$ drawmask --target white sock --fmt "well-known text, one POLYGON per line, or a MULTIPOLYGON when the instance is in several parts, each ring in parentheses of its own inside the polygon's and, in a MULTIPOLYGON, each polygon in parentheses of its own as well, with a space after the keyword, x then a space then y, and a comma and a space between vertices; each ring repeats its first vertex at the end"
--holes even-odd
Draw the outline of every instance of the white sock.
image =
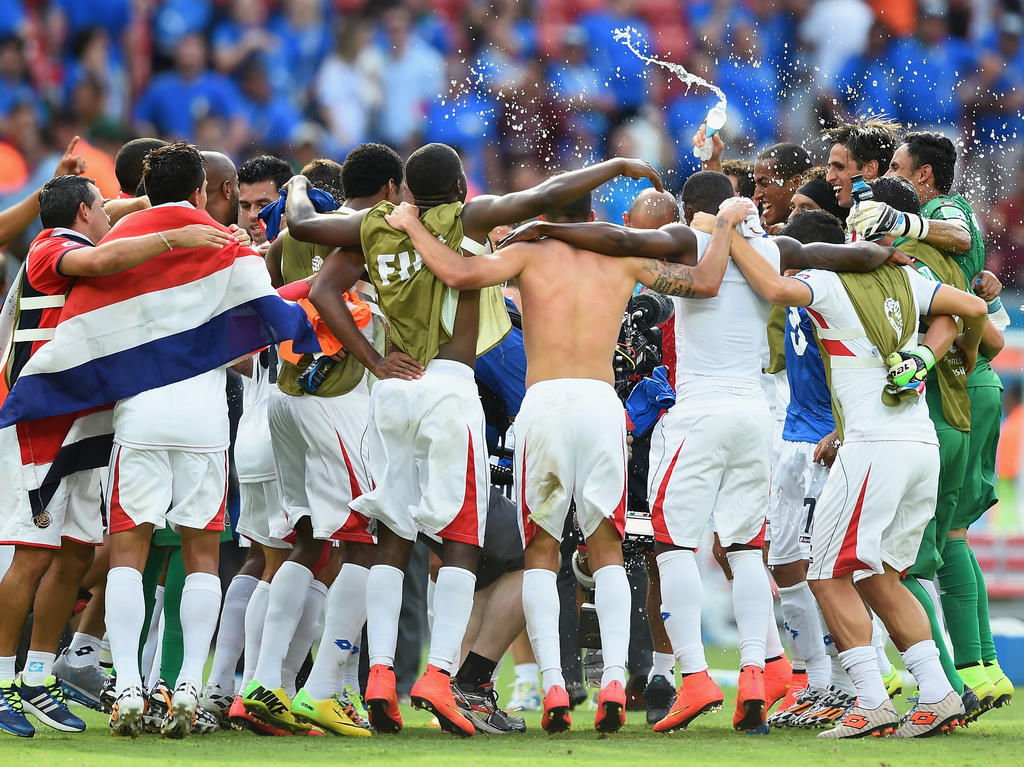
POLYGON ((538 664, 534 662, 530 663, 517 664, 514 666, 515 680, 514 685, 526 684, 537 685, 539 670, 538 664))
POLYGON ((147 690, 152 690, 159 681, 161 677, 162 653, 166 622, 164 612, 160 612, 155 630, 155 640, 151 648, 149 648, 151 660, 148 666, 141 669, 144 675, 144 682, 147 690))
POLYGON ((701 637, 702 583, 693 550, 675 550, 659 554, 656 559, 662 585, 662 610, 665 627, 682 674, 696 673, 708 669, 701 637))
POLYGON ((115 690, 118 694, 130 686, 142 686, 138 655, 140 638, 145 617, 142 577, 140 572, 130 567, 114 567, 108 571, 105 593, 105 620, 113 660, 117 673, 115 690))
POLYGON ((402 570, 388 565, 372 565, 367 578, 366 590, 367 640, 370 666, 378 665, 393 666, 397 642, 399 618, 401 609, 404 574, 402 570))
POLYGON ((765 641, 766 642, 765 653, 766 660, 769 658, 777 658, 785 655, 785 649, 782 643, 774 609, 773 600, 769 605, 769 611, 765 641))
POLYGON ((313 700, 326 700, 344 688, 344 683, 339 682, 339 675, 359 641, 361 630, 365 620, 367 568, 345 562, 327 595, 324 627, 315 661, 304 687, 313 700))
POLYGON ((869 645, 856 647, 839 653, 839 659, 843 667, 849 675, 856 690, 858 705, 869 710, 875 709, 889 699, 877 665, 874 649, 869 645))
POLYGON ((12 682, 15 680, 16 672, 15 668, 16 664, 16 656, 0 656, 0 682, 12 682))
POLYGON ((664 677, 674 686, 675 677, 674 673, 675 659, 671 653, 662 653, 653 651, 652 666, 648 676, 648 682, 655 676, 660 675, 664 677))
POLYGON ((953 690, 942 669, 937 647, 932 639, 927 639, 913 645, 901 654, 907 670, 913 675, 918 684, 918 693, 919 701, 926 704, 939 702, 953 690))
POLYGON ((65 654, 65 660, 71 668, 80 668, 98 664, 98 654, 101 642, 100 638, 78 632, 74 636, 68 649, 65 654))
POLYGON ((442 670, 451 672, 454 663, 459 655, 472 609, 476 579, 475 574, 462 568, 448 566, 439 569, 435 586, 434 597, 435 606, 428 657, 428 663, 442 670))
POLYGON ((30 686, 41 686, 51 674, 54 661, 56 657, 54 653, 35 651, 29 650, 26 656, 26 660, 22 675, 24 683, 30 686))
POLYGON ((290 698, 296 695, 296 678, 315 641, 322 635, 324 626, 323 619, 325 601, 328 589, 322 582, 314 580, 308 590, 301 617, 282 665, 282 684, 290 698))
POLYGON ((259 656, 270 593, 270 583, 262 580, 257 584, 246 610, 245 621, 245 640, 242 687, 243 692, 254 675, 259 656))
POLYGON ((604 666, 601 683, 602 688, 615 681, 625 686, 630 623, 631 591, 624 567, 620 565, 607 565, 594 572, 595 586, 595 607, 598 617, 604 666))
MULTIPOLYGON (((154 594, 154 603, 144 645, 143 645, 140 669, 145 678, 147 689, 151 686, 150 681, 153 675, 152 670, 154 666, 159 667, 161 658, 160 651, 162 643, 163 632, 161 628, 161 622, 163 618, 163 609, 165 594, 165 586, 157 585, 154 594)), ((157 677, 160 671, 156 671, 157 677)))
POLYGON ((557 686, 566 687, 561 667, 558 620, 559 616, 559 602, 556 584, 556 573, 545 569, 529 569, 524 572, 522 591, 527 631, 533 652, 542 676, 542 686, 545 693, 553 687, 557 686))
POLYGON ((235 683, 235 670, 244 646, 244 618, 249 600, 259 580, 252 576, 239 574, 232 579, 225 593, 217 633, 213 662, 207 684, 216 684, 229 693, 233 692, 235 683))
MULTIPOLYGON (((937 621, 943 633, 947 632, 941 599, 934 580, 919 579, 918 581, 924 590, 928 593, 931 598, 933 603, 937 621)), ((947 636, 947 647, 951 645, 947 636)))
POLYGON ((784 627, 790 637, 794 661, 799 658, 808 676, 808 684, 811 689, 823 690, 830 684, 831 666, 825 653, 824 634, 816 602, 808 585, 805 581, 793 586, 779 588, 784 627))
POLYGON ((426 596, 427 619, 428 625, 428 633, 432 634, 434 617, 434 597, 436 589, 436 583, 428 577, 427 583, 426 596))
POLYGON ((877 660, 880 671, 883 677, 890 673, 892 669, 892 665, 887 656, 885 649, 888 638, 888 633, 878 616, 872 613, 872 630, 871 643, 876 652, 877 660))
POLYGON ((343 666, 339 676, 338 685, 342 691, 349 687, 356 692, 360 692, 359 673, 359 669, 361 653, 361 648, 358 644, 354 644, 348 658, 343 666))
POLYGON ((195 572, 186 576, 181 595, 180 615, 183 637, 183 657, 181 669, 177 678, 177 685, 189 681, 201 689, 204 669, 210 653, 210 647, 216 628, 221 602, 221 583, 217 575, 204 572, 195 572))
POLYGON ((302 614, 306 596, 313 580, 313 574, 309 569, 294 561, 285 561, 272 578, 266 618, 262 636, 259 658, 253 676, 265 687, 272 690, 282 688, 282 666, 302 614))
POLYGON ((740 669, 752 664, 763 669, 765 661, 765 639, 772 600, 770 587, 761 552, 754 550, 727 552, 727 558, 733 573, 732 592, 733 609, 740 638, 740 669))

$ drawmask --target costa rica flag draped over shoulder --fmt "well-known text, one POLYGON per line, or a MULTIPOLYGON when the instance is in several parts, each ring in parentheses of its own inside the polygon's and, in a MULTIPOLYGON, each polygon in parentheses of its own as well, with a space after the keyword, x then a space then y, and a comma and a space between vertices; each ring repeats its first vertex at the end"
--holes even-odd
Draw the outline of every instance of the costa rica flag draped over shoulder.
MULTIPOLYGON (((263 259, 250 248, 233 243, 221 248, 173 249, 125 272, 106 276, 77 279, 65 302, 53 339, 38 348, 23 368, 0 409, 0 480, 18 498, 6 497, 21 507, 28 501, 35 516, 60 492, 61 480, 74 472, 107 465, 112 432, 111 409, 116 401, 213 370, 275 343, 290 339, 298 352, 316 352, 321 349, 304 309, 281 298, 272 287, 263 259)), ((122 219, 101 242, 165 231, 191 224, 207 224, 227 231, 202 210, 171 204, 137 212, 122 219)))

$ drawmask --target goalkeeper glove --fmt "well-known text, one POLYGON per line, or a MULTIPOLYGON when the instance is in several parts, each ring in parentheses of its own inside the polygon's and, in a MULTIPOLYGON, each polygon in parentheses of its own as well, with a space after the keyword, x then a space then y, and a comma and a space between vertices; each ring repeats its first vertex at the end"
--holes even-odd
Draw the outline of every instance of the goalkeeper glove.
POLYGON ((925 379, 928 373, 935 364, 934 354, 928 346, 922 345, 910 350, 893 352, 886 359, 889 368, 887 377, 890 383, 887 389, 893 394, 908 390, 922 391, 925 379))
POLYGON ((924 239, 929 231, 928 220, 916 214, 899 212, 886 203, 870 200, 858 204, 850 214, 849 227, 868 240, 876 240, 888 235, 898 238, 904 237, 909 239, 918 240, 924 239))

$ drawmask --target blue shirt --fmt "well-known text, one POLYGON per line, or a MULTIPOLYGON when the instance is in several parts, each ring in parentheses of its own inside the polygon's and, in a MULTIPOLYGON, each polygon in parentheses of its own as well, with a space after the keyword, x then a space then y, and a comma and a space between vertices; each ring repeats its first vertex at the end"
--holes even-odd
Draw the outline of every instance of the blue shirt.
POLYGON ((823 363, 809 316, 804 308, 788 307, 785 328, 785 346, 786 372, 791 394, 782 436, 786 441, 816 443, 835 429, 831 397, 826 378, 823 363))
MULTIPOLYGON (((501 343, 476 360, 475 377, 502 400, 505 412, 510 418, 514 418, 518 413, 525 395, 526 361, 522 330, 514 327, 501 343)), ((487 429, 488 446, 491 451, 495 449, 501 436, 495 428, 488 424, 487 429)), ((514 307, 511 301, 505 298, 506 305, 514 307)))
POLYGON ((230 120, 241 113, 241 97, 235 85, 224 77, 210 72, 204 73, 190 81, 184 81, 177 72, 171 71, 158 75, 143 94, 134 112, 135 123, 151 123, 160 134, 176 138, 193 139, 195 123, 211 113, 230 120))

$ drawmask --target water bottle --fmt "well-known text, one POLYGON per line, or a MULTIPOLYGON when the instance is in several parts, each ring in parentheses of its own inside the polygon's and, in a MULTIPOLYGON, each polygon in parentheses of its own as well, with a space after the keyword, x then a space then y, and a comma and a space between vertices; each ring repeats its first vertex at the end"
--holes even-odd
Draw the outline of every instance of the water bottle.
POLYGON ((710 110, 706 118, 705 136, 706 140, 703 146, 693 148, 694 156, 705 162, 711 158, 713 151, 713 142, 709 139, 724 126, 727 116, 724 102, 720 102, 710 110))
POLYGON ((315 355, 315 359, 304 371, 299 377, 298 382, 303 390, 310 394, 314 394, 318 389, 336 363, 332 358, 321 355, 315 355))

